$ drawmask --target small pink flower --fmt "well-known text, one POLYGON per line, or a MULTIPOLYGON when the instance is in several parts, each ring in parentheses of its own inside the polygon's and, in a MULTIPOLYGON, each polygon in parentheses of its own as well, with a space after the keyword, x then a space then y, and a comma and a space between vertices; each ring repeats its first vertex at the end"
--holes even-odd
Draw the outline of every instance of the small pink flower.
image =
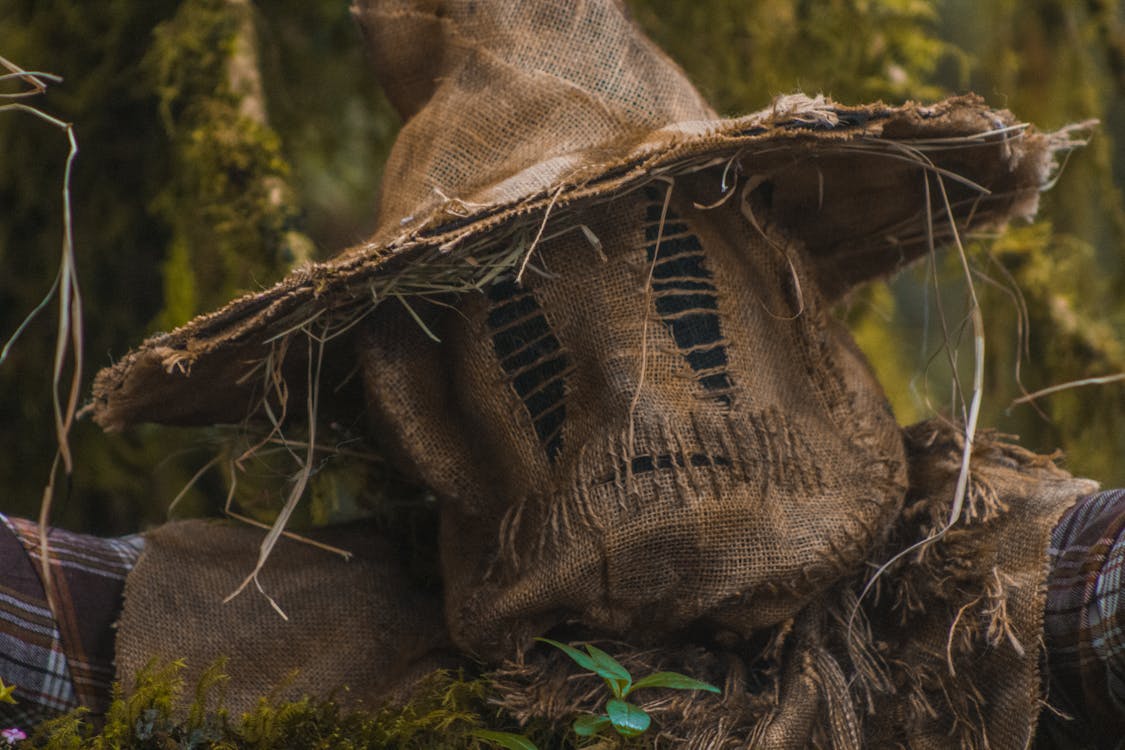
POLYGON ((22 740, 27 739, 27 734, 17 727, 10 727, 1 731, 0 732, 0 739, 4 740, 9 745, 13 745, 17 742, 22 740))

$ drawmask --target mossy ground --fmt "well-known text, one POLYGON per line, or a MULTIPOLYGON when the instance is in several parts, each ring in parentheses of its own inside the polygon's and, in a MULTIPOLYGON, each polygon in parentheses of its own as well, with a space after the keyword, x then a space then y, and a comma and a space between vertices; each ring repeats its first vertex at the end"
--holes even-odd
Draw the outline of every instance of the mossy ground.
MULTIPOLYGON (((525 732, 505 721, 487 702, 488 681, 458 673, 438 672, 425 679, 407 705, 375 711, 348 710, 329 695, 286 702, 264 695, 254 710, 234 717, 223 707, 223 664, 212 665, 196 686, 185 686, 179 675, 183 665, 174 663, 151 667, 140 674, 131 695, 117 695, 104 719, 94 720, 81 709, 53 719, 28 732, 30 736, 19 747, 57 750, 275 750, 280 748, 334 750, 452 748, 474 749, 492 747, 491 743, 472 737, 472 732, 483 728, 525 732), (186 689, 193 698, 187 711, 175 708, 186 689)), ((561 746, 540 736, 541 748, 561 746)))

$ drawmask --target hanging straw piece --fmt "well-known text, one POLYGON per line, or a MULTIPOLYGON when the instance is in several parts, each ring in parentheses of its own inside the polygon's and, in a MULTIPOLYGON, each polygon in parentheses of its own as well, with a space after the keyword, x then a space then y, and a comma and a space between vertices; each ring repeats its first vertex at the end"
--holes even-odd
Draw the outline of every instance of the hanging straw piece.
POLYGON ((1074 388, 1092 385, 1105 385, 1125 381, 1125 373, 1082 379, 1060 384, 1046 388, 1040 390, 1013 400, 1009 407, 1032 402, 1038 398, 1074 388))
MULTIPOLYGON (((983 390, 983 378, 985 347, 983 319, 973 283, 971 272, 954 213, 950 204, 941 173, 935 170, 935 175, 945 207, 951 230, 968 286, 970 298, 970 314, 974 335, 974 367, 973 390, 963 433, 963 441, 960 468, 947 522, 940 529, 897 553, 877 568, 862 589, 849 616, 847 630, 850 638, 854 621, 863 600, 878 580, 892 564, 913 552, 929 546, 941 539, 956 523, 961 514, 971 475, 971 459, 983 390)), ((931 258, 937 253, 933 241, 934 235, 929 171, 923 171, 925 204, 929 247, 931 258)), ((947 667, 955 677, 955 669, 950 659, 947 667)), ((950 365, 956 378, 955 362, 950 365)))
POLYGON ((324 347, 323 340, 308 333, 308 384, 307 409, 309 433, 304 461, 284 506, 261 544, 257 563, 254 568, 236 589, 224 599, 224 603, 233 600, 252 582, 268 601, 273 609, 285 620, 289 619, 283 609, 263 588, 258 578, 259 574, 277 543, 302 496, 312 473, 315 450, 320 378, 324 347), (316 343, 315 364, 313 355, 314 339, 316 343))
MULTIPOLYGON (((57 295, 59 311, 52 381, 52 392, 57 450, 42 497, 39 518, 41 574, 50 608, 55 609, 47 532, 57 476, 60 463, 68 476, 73 472, 73 459, 69 445, 69 434, 76 416, 83 369, 82 304, 74 252, 70 187, 73 164, 79 150, 72 124, 54 117, 37 108, 18 102, 0 104, 0 111, 19 111, 28 113, 65 132, 69 143, 69 152, 65 163, 62 189, 63 209, 63 242, 59 270, 51 286, 40 303, 26 317, 0 351, 0 365, 5 361, 13 346, 30 324, 57 295), (70 383, 65 398, 60 394, 68 357, 72 359, 70 383)), ((0 56, 0 65, 9 70, 0 80, 21 80, 32 86, 30 90, 0 95, 3 99, 20 98, 46 93, 48 83, 61 82, 62 78, 49 74, 26 71, 0 56)))

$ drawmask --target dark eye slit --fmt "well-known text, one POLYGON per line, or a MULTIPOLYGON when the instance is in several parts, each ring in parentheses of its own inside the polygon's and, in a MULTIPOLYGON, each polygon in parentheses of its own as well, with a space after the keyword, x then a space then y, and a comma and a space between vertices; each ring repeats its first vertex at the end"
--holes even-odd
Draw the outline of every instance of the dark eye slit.
POLYGON ((649 187, 644 193, 649 202, 645 209, 645 255, 652 270, 652 285, 655 309, 687 363, 695 374, 696 381, 717 402, 726 407, 731 406, 733 385, 727 370, 729 364, 719 312, 718 290, 712 281, 713 275, 708 266, 702 243, 691 231, 689 224, 674 210, 665 208, 663 195, 649 187))
POLYGON ((562 427, 565 421, 566 376, 571 370, 570 358, 562 348, 533 292, 518 285, 511 279, 502 279, 490 286, 485 292, 493 304, 486 318, 486 323, 490 329, 494 351, 507 377, 509 385, 524 405, 540 444, 546 452, 549 461, 553 462, 562 450, 562 427))

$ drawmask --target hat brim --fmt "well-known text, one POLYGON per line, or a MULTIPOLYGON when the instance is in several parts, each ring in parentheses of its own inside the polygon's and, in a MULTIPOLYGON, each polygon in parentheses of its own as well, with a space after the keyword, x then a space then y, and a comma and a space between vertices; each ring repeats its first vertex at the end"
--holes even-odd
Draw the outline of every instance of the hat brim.
POLYGON ((655 180, 673 181, 682 174, 714 169, 717 201, 750 180, 772 182, 770 220, 804 243, 822 291, 831 299, 864 281, 894 272, 954 232, 995 228, 1016 217, 1029 218, 1037 210, 1038 194, 1051 178, 1060 153, 1083 143, 1074 128, 1047 135, 1017 121, 1010 113, 989 109, 977 96, 957 97, 932 105, 842 107, 824 99, 795 96, 780 98, 767 110, 737 119, 675 124, 650 133, 637 142, 611 144, 539 165, 512 178, 528 186, 521 199, 496 202, 489 193, 511 194, 511 184, 452 199, 425 216, 405 219, 400 233, 351 248, 331 260, 299 268, 270 289, 246 295, 169 333, 156 335, 96 376, 92 407, 95 421, 110 431, 145 422, 179 425, 237 423, 252 415, 262 402, 267 378, 290 378, 303 385, 307 346, 287 346, 297 336, 340 341, 350 325, 387 298, 476 290, 521 261, 533 249, 535 236, 579 225, 578 213, 591 204, 616 199, 655 180))

